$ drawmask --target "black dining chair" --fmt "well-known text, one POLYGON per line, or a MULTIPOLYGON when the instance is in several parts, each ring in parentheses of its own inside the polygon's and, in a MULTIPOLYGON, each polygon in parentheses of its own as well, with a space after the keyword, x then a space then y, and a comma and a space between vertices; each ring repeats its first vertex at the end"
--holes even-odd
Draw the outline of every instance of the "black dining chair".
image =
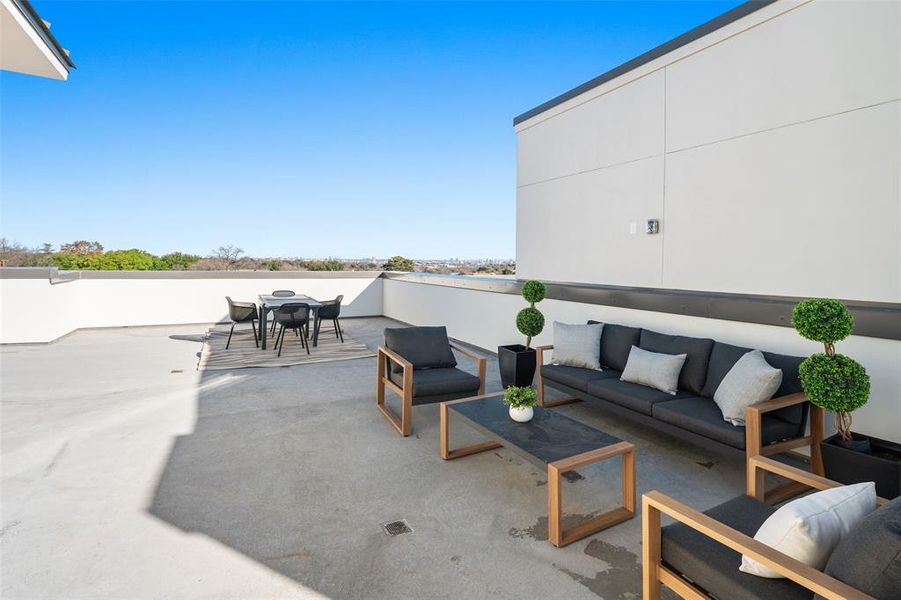
POLYGON ((247 302, 236 302, 226 295, 228 306, 229 317, 232 323, 226 347, 227 350, 230 345, 231 338, 236 324, 250 322, 252 327, 256 346, 259 347, 259 338, 257 332, 256 321, 260 318, 256 304, 247 302))
MULTIPOLYGON (((271 296, 278 297, 292 297, 296 295, 294 291, 281 289, 282 290, 276 290, 271 293, 271 296)), ((275 331, 276 323, 273 318, 269 334, 272 335, 275 331)))
POLYGON ((308 304, 304 303, 286 303, 274 310, 273 313, 275 321, 280 327, 276 340, 275 346, 278 350, 278 356, 280 356, 285 342, 285 332, 289 329, 293 330, 300 339, 303 348, 305 348, 308 355, 310 354, 310 349, 306 334, 309 325, 310 315, 310 308, 308 304))
POLYGON ((341 303, 343 300, 343 295, 339 295, 333 300, 327 301, 323 301, 318 313, 314 329, 319 330, 322 320, 331 320, 335 330, 336 337, 338 337, 343 344, 343 332, 340 325, 339 319, 341 308, 341 303))

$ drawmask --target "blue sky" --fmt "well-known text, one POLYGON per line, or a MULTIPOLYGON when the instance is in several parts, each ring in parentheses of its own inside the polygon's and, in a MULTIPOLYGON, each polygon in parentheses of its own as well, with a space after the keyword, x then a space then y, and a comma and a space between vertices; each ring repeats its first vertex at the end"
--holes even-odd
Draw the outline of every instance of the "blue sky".
POLYGON ((4 72, 0 76, 0 235, 31 246, 82 239, 97 240, 109 249, 139 247, 158 254, 178 250, 206 255, 219 245, 234 244, 252 256, 362 257, 400 254, 415 257, 514 257, 516 144, 511 118, 735 6, 738 2, 634 2, 520 3, 92 2, 33 0, 33 4, 78 65, 66 83, 4 72))

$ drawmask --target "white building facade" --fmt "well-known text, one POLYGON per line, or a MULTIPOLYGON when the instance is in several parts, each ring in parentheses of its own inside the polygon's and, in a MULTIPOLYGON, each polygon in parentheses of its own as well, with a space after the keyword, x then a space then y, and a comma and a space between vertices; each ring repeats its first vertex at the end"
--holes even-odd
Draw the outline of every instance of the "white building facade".
MULTIPOLYGON (((518 151, 517 206, 517 274, 519 278, 671 290, 787 298, 834 297, 885 310, 901 321, 901 290, 901 2, 784 1, 747 4, 515 119, 518 151), (658 234, 645 233, 648 220, 658 220, 658 234)), ((871 373, 874 391, 870 404, 855 415, 859 431, 899 439, 901 430, 901 341, 886 328, 845 340, 838 349, 859 359, 871 373)), ((804 355, 818 350, 788 327, 729 321, 670 314, 599 307, 612 320, 804 355)))

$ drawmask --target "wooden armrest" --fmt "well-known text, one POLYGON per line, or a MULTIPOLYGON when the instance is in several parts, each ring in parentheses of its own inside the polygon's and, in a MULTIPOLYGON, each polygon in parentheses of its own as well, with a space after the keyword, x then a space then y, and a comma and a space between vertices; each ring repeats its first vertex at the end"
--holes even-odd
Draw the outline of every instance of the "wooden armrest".
POLYGON ((748 458, 748 468, 756 471, 758 469, 772 473, 818 490, 825 490, 844 485, 840 483, 784 463, 773 460, 764 456, 759 455, 748 458))
POLYGON ((486 358, 480 355, 468 350, 464 348, 460 345, 454 342, 450 342, 450 347, 455 350, 468 357, 476 361, 487 360, 486 358))
POLYGON ((539 369, 543 363, 544 359, 544 351, 551 350, 555 347, 552 344, 550 345, 537 346, 535 349, 536 353, 536 364, 539 369))
POLYGON ((757 561, 805 588, 831 600, 872 600, 871 597, 824 573, 774 549, 708 516, 657 491, 652 491, 643 495, 642 499, 645 510, 651 508, 671 517, 709 538, 757 561))
MULTIPOLYGON (((818 475, 763 456, 755 456, 748 459, 748 467, 752 472, 758 469, 778 475, 817 490, 825 490, 843 486, 843 484, 818 475)), ((880 507, 889 501, 885 498, 877 497, 876 503, 880 507)))
POLYGON ((411 362, 405 359, 395 352, 381 345, 378 349, 378 353, 383 354, 395 362, 402 366, 405 371, 408 369, 412 370, 413 366, 411 362))
POLYGON ((750 411, 756 413, 765 413, 800 404, 809 401, 805 393, 796 393, 785 396, 775 398, 747 406, 745 412, 750 411))

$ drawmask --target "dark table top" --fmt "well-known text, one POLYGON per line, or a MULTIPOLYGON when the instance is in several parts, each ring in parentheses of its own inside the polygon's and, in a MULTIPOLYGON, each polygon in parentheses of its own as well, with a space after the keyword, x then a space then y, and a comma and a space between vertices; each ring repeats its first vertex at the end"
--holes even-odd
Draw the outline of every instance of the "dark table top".
POLYGON ((461 417, 481 432, 500 441, 533 463, 543 465, 621 442, 621 440, 607 433, 566 416, 554 410, 534 406, 534 418, 529 423, 517 423, 509 417, 507 406, 503 404, 503 393, 481 399, 448 404, 448 409, 461 417))

